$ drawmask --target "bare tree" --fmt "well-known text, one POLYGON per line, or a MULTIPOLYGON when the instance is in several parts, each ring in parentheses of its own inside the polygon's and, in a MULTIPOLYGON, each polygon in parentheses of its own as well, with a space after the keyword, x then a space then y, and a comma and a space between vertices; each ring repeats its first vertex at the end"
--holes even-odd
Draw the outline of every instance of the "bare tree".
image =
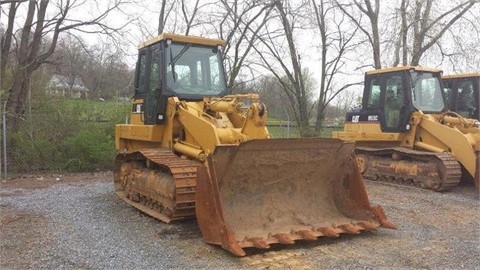
POLYGON ((67 35, 58 42, 57 48, 49 59, 45 66, 45 70, 51 74, 60 75, 68 79, 69 89, 72 90, 75 83, 81 81, 88 90, 88 98, 96 98, 110 99, 130 95, 132 91, 131 87, 131 83, 133 71, 124 63, 125 59, 124 54, 119 47, 113 47, 109 44, 101 43, 90 46, 82 46, 82 42, 75 37, 67 35))
POLYGON ((258 42, 258 37, 263 28, 268 21, 273 7, 271 3, 264 4, 254 0, 242 1, 235 0, 231 1, 225 0, 221 0, 223 7, 218 23, 219 27, 218 32, 219 37, 225 40, 226 44, 224 51, 224 63, 227 70, 227 85, 228 89, 235 89, 237 79, 242 69, 251 68, 246 62, 251 55, 252 49, 258 42))
MULTIPOLYGON (((1 47, 1 53, 0 51, 1 56, 0 73, 0 85, 4 85, 5 79, 5 75, 9 54, 11 47, 13 36, 14 24, 15 16, 17 9, 22 1, 18 1, 11 1, 9 10, 8 14, 8 18, 7 27, 5 32, 2 36, 0 41, 1 47)), ((23 2, 25 2, 28 0, 24 0, 23 2)), ((7 4, 2 2, 1 4, 7 4)), ((1 11, 1 5, 0 10, 1 11)))
POLYGON ((85 48, 84 41, 74 36, 66 35, 58 41, 56 50, 55 51, 46 62, 51 69, 54 74, 62 75, 68 77, 69 81, 69 86, 70 90, 72 89, 74 84, 75 80, 81 77, 84 72, 86 67, 86 63, 88 59, 88 50, 89 49, 85 48))
POLYGON ((190 3, 186 3, 185 0, 181 0, 181 8, 183 17, 185 21, 186 25, 185 35, 189 35, 190 30, 194 25, 195 27, 194 20, 195 18, 199 9, 200 9, 199 4, 200 0, 195 0, 194 6, 190 11, 187 7, 187 6, 191 6, 190 3))
POLYGON ((378 23, 380 11, 380 0, 374 0, 374 4, 373 6, 370 0, 353 0, 353 4, 342 4, 339 0, 335 0, 336 4, 342 11, 345 14, 349 17, 366 36, 372 48, 374 64, 374 68, 381 68, 380 34, 379 29, 378 23), (347 8, 355 7, 362 13, 366 15, 370 23, 369 28, 363 25, 361 21, 361 17, 356 17, 353 11, 347 8))
MULTIPOLYGON (((111 34, 119 30, 122 27, 114 28, 104 23, 110 13, 120 9, 126 2, 119 0, 112 1, 107 3, 103 2, 97 5, 98 8, 103 7, 101 11, 95 16, 86 20, 80 20, 70 15, 75 14, 73 9, 81 7, 76 1, 67 0, 58 2, 49 9, 49 0, 29 0, 24 23, 19 32, 19 37, 15 44, 16 66, 13 68, 12 83, 8 91, 8 98, 7 102, 8 118, 7 124, 9 129, 14 130, 18 129, 19 121, 24 113, 24 106, 29 87, 30 80, 32 75, 40 66, 46 62, 56 49, 57 43, 61 34, 75 30, 87 33, 96 33, 111 34)), ((9 16, 9 24, 6 28, 14 27, 15 24, 19 24, 16 14, 19 6, 25 2, 12 2, 10 5, 9 16)), ((10 51, 11 44, 5 44, 1 53, 10 51)), ((6 40, 11 39, 15 36, 12 30, 5 37, 6 40)), ((2 74, 4 74, 7 63, 2 68, 2 74)))
POLYGON ((278 79, 273 76, 263 76, 256 79, 254 84, 263 101, 266 105, 268 110, 268 115, 273 118, 289 120, 293 113, 292 107, 286 94, 285 91, 279 91, 279 86, 278 79))
POLYGON ((418 65, 423 54, 430 48, 437 43, 444 33, 472 7, 476 4, 480 3, 478 0, 472 0, 464 1, 459 4, 435 17, 432 8, 434 4, 434 0, 416 0, 415 2, 413 19, 411 23, 413 27, 413 34, 412 51, 410 65, 418 65))
POLYGON ((167 0, 162 0, 161 3, 161 8, 159 14, 158 27, 158 31, 157 31, 159 35, 163 33, 166 22, 165 19, 168 18, 169 11, 171 11, 171 9, 168 10, 166 14, 166 8, 167 0))
POLYGON ((352 43, 359 27, 353 27, 350 33, 341 27, 346 23, 343 16, 329 17, 328 14, 334 14, 336 10, 336 6, 326 1, 321 1, 317 4, 317 0, 310 0, 314 11, 314 20, 320 35, 321 42, 320 46, 321 56, 319 97, 318 95, 315 128, 317 132, 321 130, 325 116, 325 112, 329 105, 341 92, 358 83, 345 83, 340 87, 336 87, 334 83, 335 76, 342 75, 341 69, 345 66, 345 55, 352 49, 357 47, 358 44, 352 44, 352 43))
MULTIPOLYGON (((157 34, 162 34, 166 30, 175 33, 184 33, 184 35, 190 35, 191 29, 202 24, 199 22, 198 15, 201 14, 202 10, 213 4, 204 1, 202 5, 200 0, 183 0, 179 1, 175 0, 161 0, 161 5, 158 17, 158 21, 157 34)), ((149 24, 146 22, 141 22, 141 24, 149 24)))
POLYGON ((331 107, 335 108, 336 111, 330 116, 335 117, 345 117, 346 114, 348 110, 350 110, 355 107, 361 106, 361 103, 362 95, 352 89, 347 89, 349 90, 342 91, 335 99, 332 103, 331 107))
POLYGON ((309 114, 312 110, 308 108, 309 90, 305 84, 307 76, 304 76, 304 71, 301 66, 301 56, 298 52, 294 37, 295 22, 295 18, 300 18, 304 16, 298 12, 304 5, 295 10, 289 6, 285 7, 283 1, 274 1, 275 8, 281 28, 276 31, 271 32, 267 32, 267 36, 259 37, 262 43, 266 48, 266 52, 261 52, 259 48, 255 47, 264 65, 276 78, 281 88, 286 94, 293 109, 294 116, 301 136, 305 136, 309 134, 309 114), (278 64, 283 74, 278 71, 275 64, 278 64), (286 43, 285 47, 280 47, 281 43, 286 43))
POLYGON ((393 64, 398 65, 401 59, 402 64, 419 65, 423 55, 435 45, 440 43, 440 39, 450 27, 463 17, 472 7, 480 3, 480 0, 463 0, 458 4, 451 2, 440 4, 432 0, 405 0, 395 1, 394 4, 399 6, 391 12, 400 14, 400 25, 385 19, 390 15, 384 10, 380 11, 380 0, 376 0, 373 6, 370 0, 353 0, 353 4, 339 0, 335 0, 340 9, 354 22, 367 37, 371 45, 375 68, 381 68, 382 60, 388 59, 389 54, 382 54, 382 50, 390 47, 394 47, 393 64), (390 38, 379 30, 379 21, 382 16, 384 24, 393 29, 397 28, 398 37, 396 40, 390 38), (367 16, 370 24, 367 28, 362 22, 362 18, 357 12, 367 16))
POLYGON ((445 73, 467 73, 480 70, 480 45, 480 22, 480 5, 475 5, 464 15, 460 21, 448 29, 436 45, 430 49, 425 57, 430 55, 431 51, 440 56, 440 65, 445 73))
POLYGON ((407 8, 409 1, 410 0, 401 0, 400 9, 401 25, 399 33, 398 38, 395 45, 395 54, 394 59, 393 66, 398 66, 400 62, 400 50, 401 48, 402 61, 401 61, 404 66, 408 64, 408 50, 407 37, 408 29, 407 12, 407 8))

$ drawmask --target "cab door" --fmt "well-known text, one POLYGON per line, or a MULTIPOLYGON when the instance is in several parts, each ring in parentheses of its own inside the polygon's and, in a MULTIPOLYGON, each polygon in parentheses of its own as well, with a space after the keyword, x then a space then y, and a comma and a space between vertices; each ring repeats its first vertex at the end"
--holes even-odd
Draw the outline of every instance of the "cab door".
POLYGON ((396 132, 401 130, 401 123, 402 115, 406 112, 404 111, 405 105, 405 98, 404 98, 406 91, 404 91, 403 80, 403 72, 399 74, 392 74, 392 76, 385 78, 385 92, 384 96, 383 105, 384 123, 382 123, 383 127, 386 131, 392 131, 396 132))
POLYGON ((149 47, 149 53, 148 51, 149 58, 147 70, 148 75, 147 78, 147 83, 145 99, 144 104, 145 105, 144 112, 144 124, 155 124, 159 122, 158 120, 164 120, 159 118, 158 105, 158 100, 161 94, 161 90, 160 77, 161 67, 160 63, 161 59, 161 48, 160 44, 156 44, 149 47))

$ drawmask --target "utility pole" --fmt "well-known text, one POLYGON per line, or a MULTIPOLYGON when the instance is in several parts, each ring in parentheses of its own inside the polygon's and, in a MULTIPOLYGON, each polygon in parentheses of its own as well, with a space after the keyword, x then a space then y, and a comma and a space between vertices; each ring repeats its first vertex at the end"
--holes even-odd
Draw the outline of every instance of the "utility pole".
MULTIPOLYGON (((0 29, 0 64, 2 61, 2 57, 3 57, 2 53, 3 47, 3 42, 4 36, 3 38, 4 32, 3 34, 3 29, 0 29)), ((2 96, 2 83, 3 77, 2 79, 0 75, 0 105, 2 100, 1 98, 2 96)), ((2 158, 0 153, 0 180, 2 180, 2 169, 1 171, 2 165, 2 158)), ((3 13, 2 11, 1 4, 0 7, 0 22, 1 20, 1 14, 3 13)), ((3 138, 5 135, 6 134, 2 132, 0 138, 3 138)), ((1 122, 2 126, 4 125, 3 116, 1 122)), ((4 145, 3 147, 0 147, 0 149, 3 149, 4 145)), ((3 111, 2 112, 3 114, 3 111)))

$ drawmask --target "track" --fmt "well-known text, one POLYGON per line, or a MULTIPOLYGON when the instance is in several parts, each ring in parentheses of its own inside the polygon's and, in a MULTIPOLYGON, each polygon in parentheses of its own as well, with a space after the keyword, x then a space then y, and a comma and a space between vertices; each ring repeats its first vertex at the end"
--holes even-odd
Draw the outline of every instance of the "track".
POLYGON ((455 187, 459 184, 461 176, 461 166, 451 154, 447 153, 433 153, 398 147, 380 149, 360 147, 355 150, 357 158, 357 163, 363 176, 367 179, 378 181, 391 182, 402 185, 412 186, 437 191, 444 191, 455 187))
POLYGON ((195 216, 195 196, 196 188, 197 168, 200 164, 196 162, 178 157, 171 150, 161 149, 145 149, 133 153, 117 155, 114 173, 114 179, 115 191, 117 195, 129 204, 149 215, 164 222, 168 223, 173 220, 178 220, 192 218, 195 216))

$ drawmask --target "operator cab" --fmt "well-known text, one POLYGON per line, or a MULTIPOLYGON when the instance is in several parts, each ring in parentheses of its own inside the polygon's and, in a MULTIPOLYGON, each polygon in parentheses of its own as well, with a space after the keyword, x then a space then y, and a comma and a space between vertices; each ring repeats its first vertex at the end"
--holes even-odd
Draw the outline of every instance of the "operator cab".
POLYGON ((189 36, 183 36, 165 33, 150 40, 140 45, 134 83, 135 89, 134 99, 143 99, 143 104, 134 104, 134 111, 143 113, 144 124, 152 124, 163 123, 168 97, 176 96, 181 100, 201 100, 207 96, 223 96, 227 94, 226 83, 222 61, 222 47, 225 41, 189 36))
POLYGON ((480 73, 472 73, 470 74, 462 74, 443 76, 442 81, 449 109, 456 112, 462 116, 468 118, 472 118, 480 120, 479 104, 480 102, 480 73))
POLYGON ((408 130, 411 113, 415 111, 421 111, 425 113, 440 113, 446 110, 440 81, 441 71, 418 67, 404 66, 370 71, 365 74, 365 86, 363 99, 361 108, 347 113, 346 121, 353 123, 365 122, 380 123, 382 132, 402 132, 408 130))

